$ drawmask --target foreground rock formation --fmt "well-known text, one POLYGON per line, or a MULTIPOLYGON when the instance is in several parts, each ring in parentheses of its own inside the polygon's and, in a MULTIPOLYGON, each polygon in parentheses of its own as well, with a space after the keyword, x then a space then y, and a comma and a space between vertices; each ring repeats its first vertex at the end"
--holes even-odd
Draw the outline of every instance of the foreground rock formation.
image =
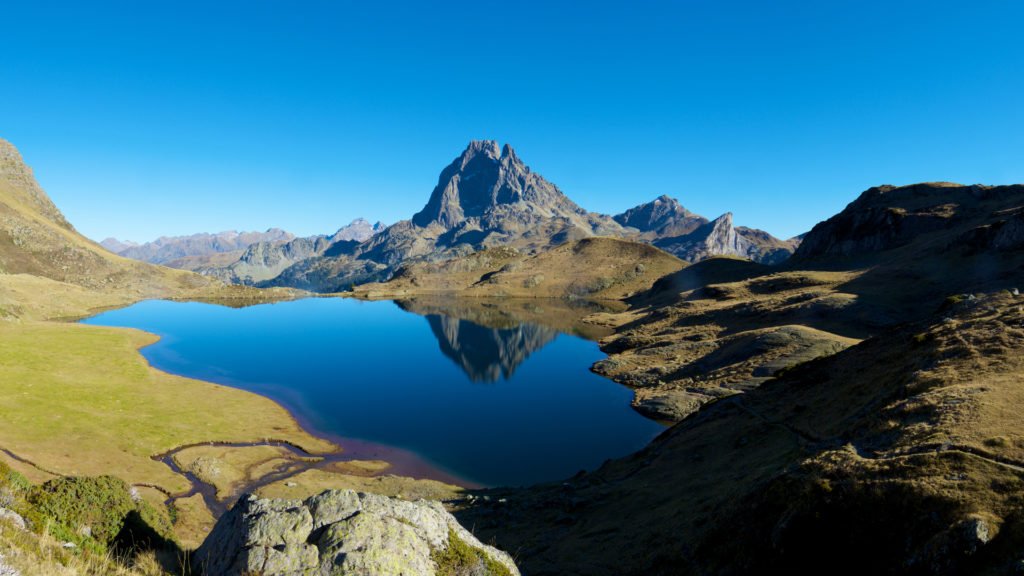
POLYGON ((247 495, 219 520, 213 531, 194 556, 193 566, 201 575, 231 576, 257 573, 284 576, 311 574, 400 576, 445 574, 519 575, 515 565, 507 554, 481 543, 458 523, 439 503, 426 501, 410 502, 375 495, 333 490, 321 493, 304 501, 260 499, 247 495))

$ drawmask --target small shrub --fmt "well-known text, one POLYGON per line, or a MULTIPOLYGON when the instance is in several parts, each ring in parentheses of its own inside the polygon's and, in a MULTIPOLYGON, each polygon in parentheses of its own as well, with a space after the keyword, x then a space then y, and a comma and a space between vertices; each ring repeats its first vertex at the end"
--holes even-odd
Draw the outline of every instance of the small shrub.
POLYGON ((29 500, 44 519, 50 533, 55 537, 97 552, 103 552, 122 529, 125 517, 136 508, 127 484, 121 480, 110 476, 94 477, 62 477, 51 480, 32 490, 29 500))
POLYGON ((961 294, 955 294, 947 297, 944 301, 940 307, 940 311, 944 311, 949 309, 961 303, 966 299, 965 295, 961 294))
POLYGON ((51 480, 31 490, 28 497, 31 508, 28 518, 38 532, 45 530, 59 540, 71 542, 87 550, 103 553, 112 548, 128 552, 171 544, 172 526, 166 514, 162 514, 144 500, 135 500, 129 487, 123 480, 109 476, 94 477, 64 477, 51 480))
POLYGON ((480 550, 471 546, 460 538, 453 529, 449 529, 448 547, 443 550, 432 552, 431 557, 437 566, 437 576, 465 576, 470 575, 511 576, 510 571, 502 564, 490 558, 480 550))

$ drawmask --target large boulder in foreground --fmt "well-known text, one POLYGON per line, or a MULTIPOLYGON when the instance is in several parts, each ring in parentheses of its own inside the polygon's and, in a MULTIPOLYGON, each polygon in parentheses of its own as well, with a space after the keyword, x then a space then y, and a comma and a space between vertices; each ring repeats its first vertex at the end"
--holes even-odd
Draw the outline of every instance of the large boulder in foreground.
POLYGON ((466 530, 437 502, 423 501, 411 502, 348 490, 329 490, 305 500, 261 499, 251 495, 243 496, 234 507, 220 519, 204 543, 195 553, 193 567, 198 574, 233 576, 245 574, 280 575, 320 574, 325 575, 432 575, 459 574, 512 576, 520 574, 509 555, 480 542, 466 530))

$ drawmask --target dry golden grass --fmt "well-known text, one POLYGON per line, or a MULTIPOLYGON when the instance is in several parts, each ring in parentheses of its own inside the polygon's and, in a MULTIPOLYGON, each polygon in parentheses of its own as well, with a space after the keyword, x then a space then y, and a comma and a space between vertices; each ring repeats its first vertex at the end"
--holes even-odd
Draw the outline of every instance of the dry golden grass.
POLYGON ((373 298, 446 294, 467 297, 562 298, 619 300, 647 289, 660 277, 683 268, 685 264, 678 258, 646 244, 611 238, 588 238, 559 246, 532 256, 524 255, 508 248, 493 248, 462 258, 440 263, 411 265, 391 281, 381 284, 368 284, 356 287, 356 295, 373 298))
POLYGON ((521 550, 525 569, 539 573, 635 574, 745 572, 759 567, 799 574, 839 557, 851 569, 874 574, 896 565, 928 573, 1005 573, 1016 561, 1024 536, 1024 507, 1019 496, 1024 487, 1024 419, 1016 409, 1024 399, 1024 299, 1003 293, 965 300, 922 323, 889 330, 831 357, 804 364, 759 388, 710 405, 676 425, 640 453, 606 464, 594 473, 540 489, 491 493, 491 502, 462 513, 461 520, 506 549, 521 550), (580 568, 580 552, 586 550, 587 565, 580 568), (493 503, 504 496, 508 504, 493 503))
POLYGON ((161 564, 154 552, 145 552, 140 554, 129 563, 122 562, 109 554, 101 555, 82 550, 64 548, 61 542, 46 534, 39 535, 17 529, 5 522, 0 522, 0 554, 2 554, 2 563, 17 571, 22 576, 162 576, 169 574, 161 564))

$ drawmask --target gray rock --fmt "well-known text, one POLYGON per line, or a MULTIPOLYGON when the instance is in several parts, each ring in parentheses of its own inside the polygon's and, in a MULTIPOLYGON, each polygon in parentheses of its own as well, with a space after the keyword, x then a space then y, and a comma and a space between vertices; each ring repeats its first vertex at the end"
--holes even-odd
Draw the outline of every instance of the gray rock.
POLYGON ((705 395, 673 390, 664 393, 648 397, 636 403, 636 407, 638 411, 656 419, 676 422, 683 419, 697 411, 712 398, 705 395))
POLYGON ((4 556, 0 553, 0 576, 20 576, 18 571, 6 564, 4 560, 4 556))
MULTIPOLYGON (((303 501, 262 499, 249 495, 242 497, 232 510, 221 518, 194 557, 193 567, 199 574, 232 576, 251 572, 269 575, 287 576, 305 574, 332 575, 356 574, 391 575, 431 575, 437 572, 432 554, 447 549, 452 534, 485 557, 504 566, 513 575, 519 574, 511 558, 506 554, 482 543, 460 525, 439 503, 423 501, 411 502, 348 490, 330 490, 303 501)), ((484 563, 480 562, 474 573, 487 574, 484 563)))
POLYGON ((0 522, 7 522, 22 530, 26 530, 26 523, 22 516, 11 510, 4 508, 0 508, 0 522))

